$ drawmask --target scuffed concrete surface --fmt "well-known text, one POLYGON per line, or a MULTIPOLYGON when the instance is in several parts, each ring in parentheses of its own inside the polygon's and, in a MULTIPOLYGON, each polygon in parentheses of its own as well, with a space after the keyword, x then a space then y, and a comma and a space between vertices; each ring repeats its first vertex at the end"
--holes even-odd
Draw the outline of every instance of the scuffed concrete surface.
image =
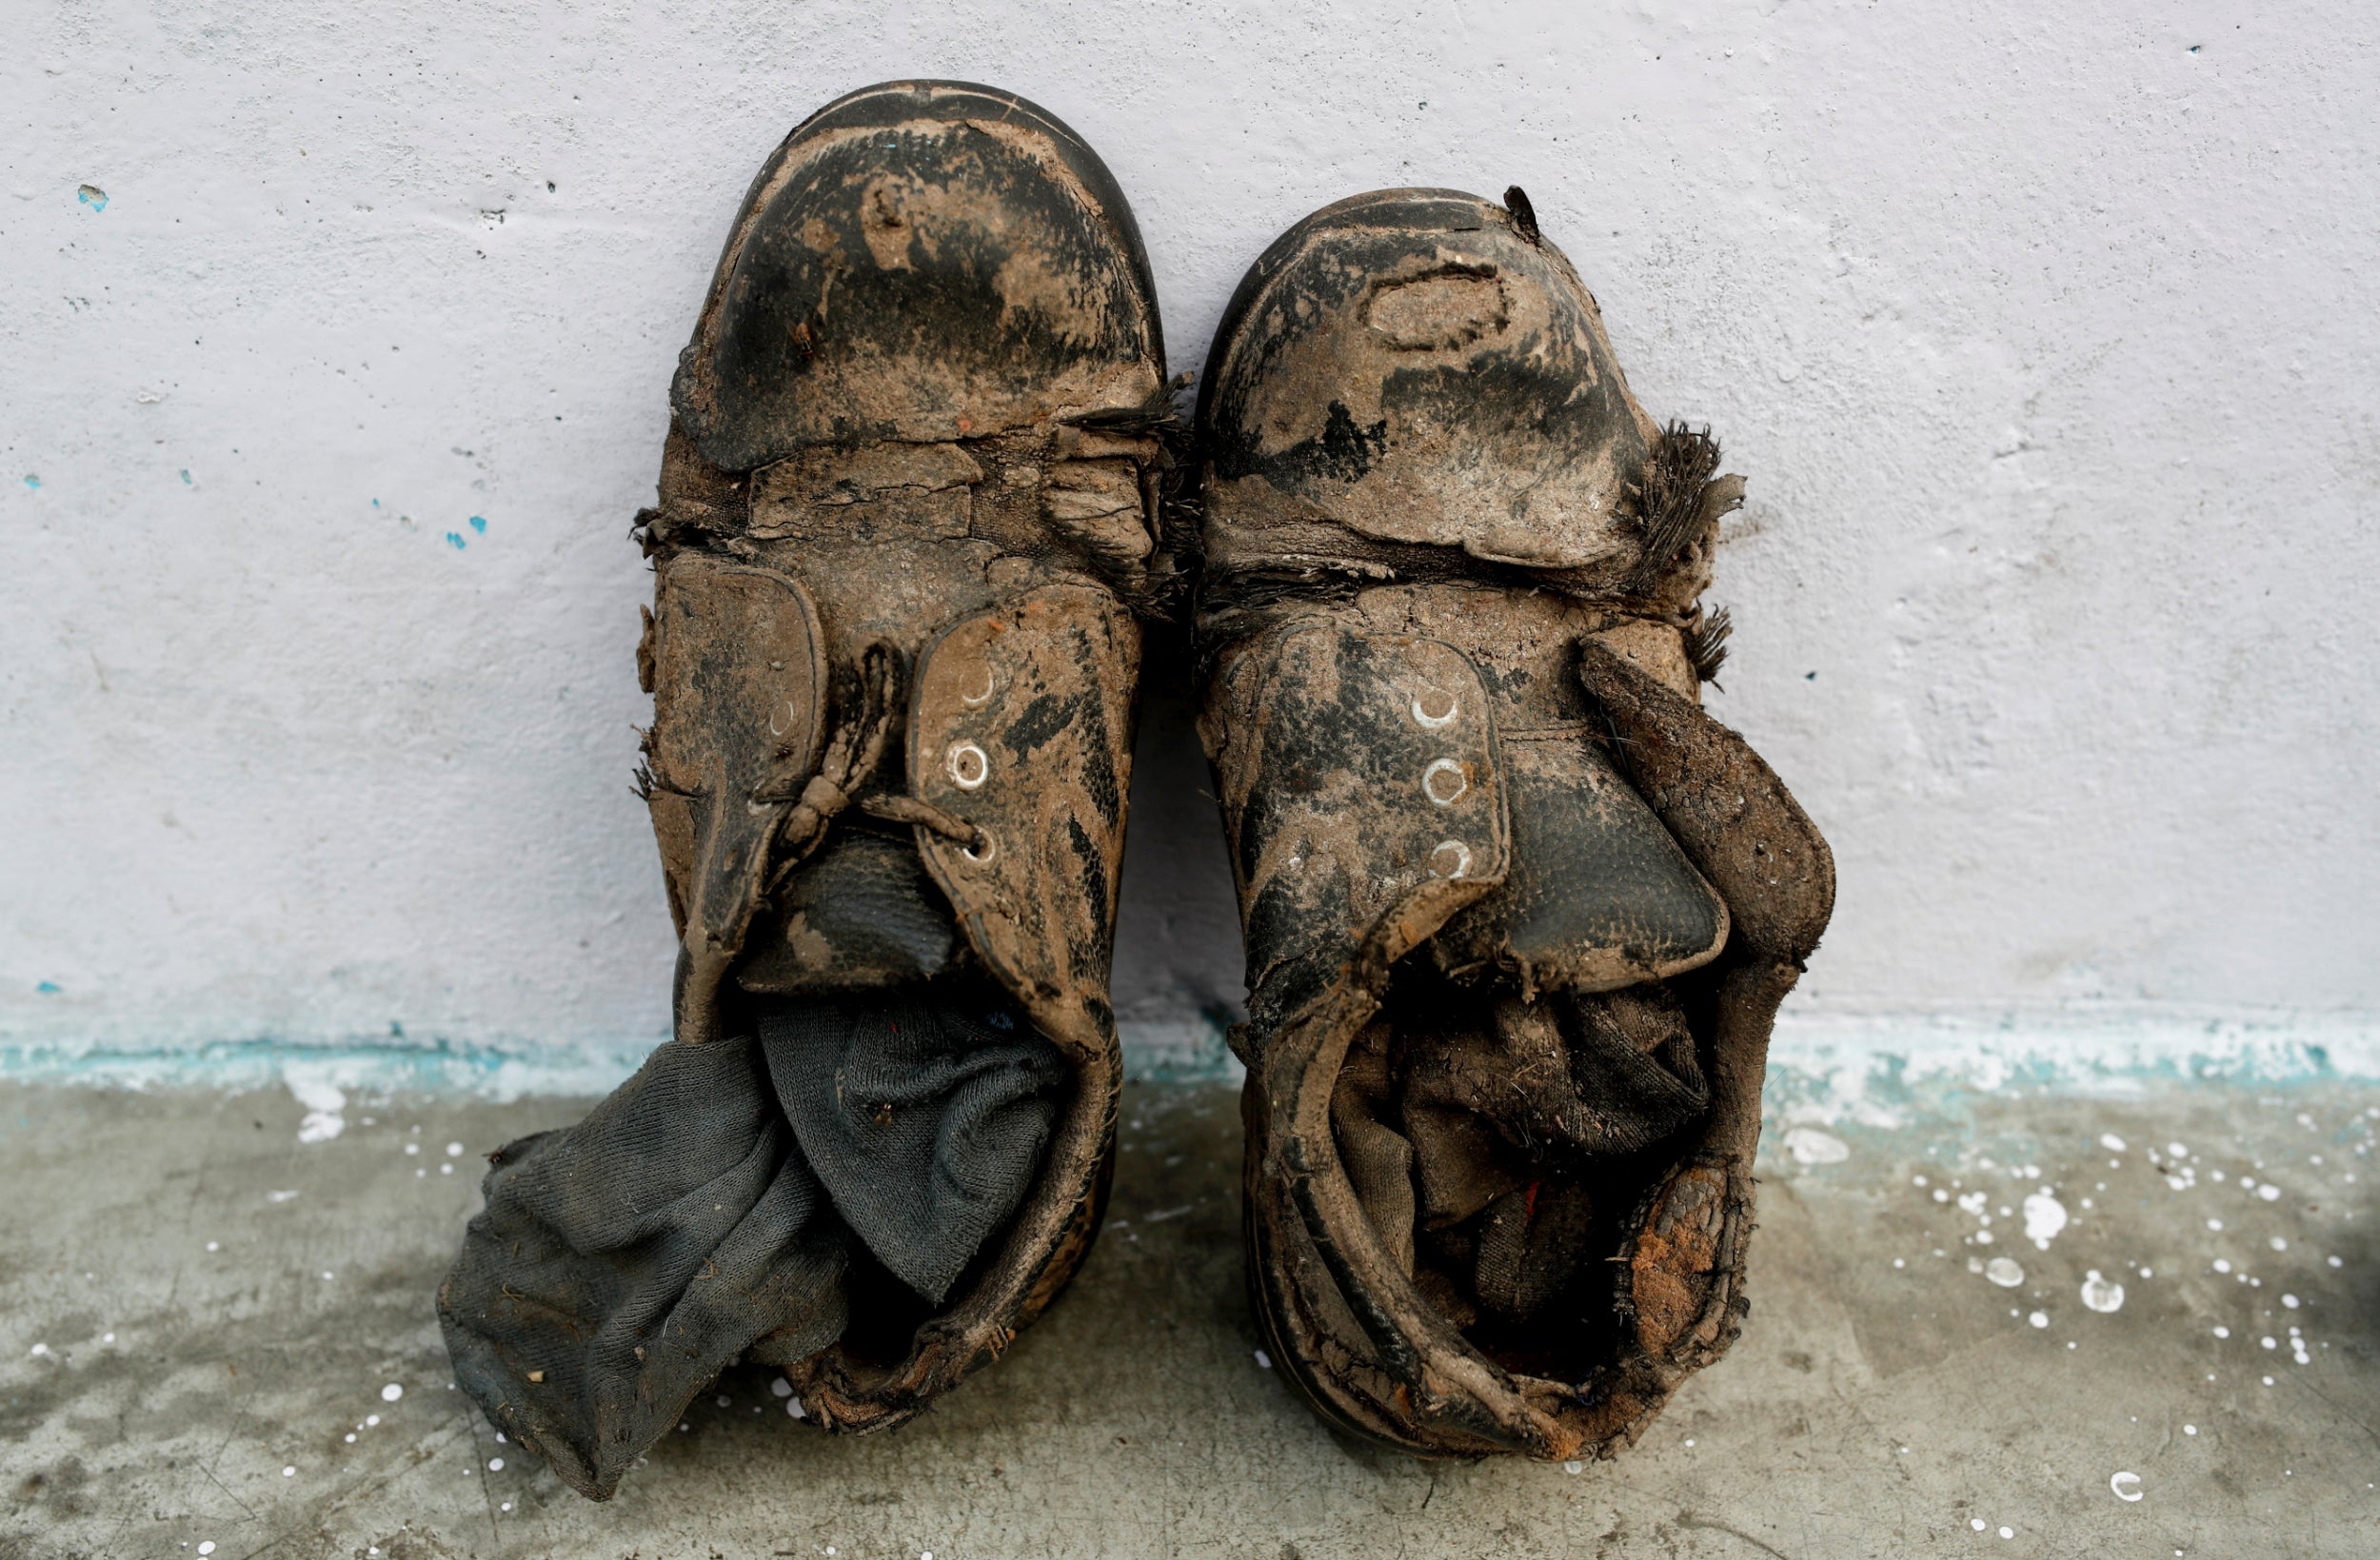
POLYGON ((429 1295, 477 1199, 478 1155, 511 1135, 573 1118, 583 1100, 357 1099, 209 1094, 0 1085, 0 1557, 790 1556, 1242 1555, 1267 1560, 1411 1556, 2354 1555, 2380 1549, 2380 1221, 2371 1195, 2380 1087, 2132 1083, 2113 1094, 1936 1091, 1889 1127, 1807 1124, 1770 1135, 1749 1331, 1732 1357, 1689 1384, 1632 1454, 1588 1467, 1426 1465, 1335 1440, 1259 1362, 1240 1297, 1234 1099, 1219 1085, 1133 1085, 1113 1221, 1073 1292, 1008 1356, 911 1428, 868 1440, 829 1439, 794 1421, 761 1373, 731 1373, 603 1508, 585 1502, 503 1443, 448 1384, 429 1295), (2084 1304, 2091 1272, 2124 1287, 2113 1313, 2084 1304), (2042 1248, 2025 1234, 2053 1225, 2043 1187, 2069 1220, 2042 1248), (1998 1256, 2023 1270, 2007 1288, 1978 1270, 1998 1256))

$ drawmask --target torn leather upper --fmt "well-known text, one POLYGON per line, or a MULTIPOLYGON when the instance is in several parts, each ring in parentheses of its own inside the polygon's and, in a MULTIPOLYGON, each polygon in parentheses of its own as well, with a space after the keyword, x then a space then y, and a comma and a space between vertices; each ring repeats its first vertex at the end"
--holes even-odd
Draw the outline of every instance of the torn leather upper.
POLYGON ((1060 1047, 1087 1056, 1114 1043, 1106 989, 1130 777, 1132 708, 1139 668, 1139 628, 1106 592, 1083 586, 1040 586, 953 625, 935 642, 919 673, 907 745, 911 784, 918 800, 973 825, 969 839, 921 828, 921 852, 981 958, 1060 1047))
POLYGON ((1323 619, 1292 619, 1236 661, 1201 728, 1214 755, 1246 932, 1249 990, 1270 1009, 1294 1009, 1347 966, 1370 938, 1398 918, 1434 925, 1500 883, 1508 867, 1506 802, 1485 689, 1474 666, 1450 645, 1423 637, 1354 632, 1323 619))
POLYGON ((1706 435, 1648 420, 1627 393, 1591 296, 1535 226, 1456 191, 1395 189, 1339 203, 1296 225, 1249 270, 1220 330, 1200 405, 1206 555, 1198 643, 1208 677, 1201 722, 1238 871, 1249 958, 1246 1200, 1253 1293, 1271 1345, 1318 1409, 1358 1433, 1428 1454, 1606 1452, 1636 1435, 1685 1373, 1716 1355, 1738 1327, 1762 1060, 1771 1018, 1832 905, 1826 846, 1763 763, 1698 707, 1724 627, 1700 612, 1719 518, 1741 499, 1706 435), (1412 788, 1428 772, 1496 804, 1495 846, 1459 883, 1424 880, 1417 824, 1440 800, 1412 788), (1405 707, 1374 696, 1426 660, 1430 685, 1461 696, 1405 707), (1426 721, 1458 706, 1471 724, 1460 732, 1426 721))
MULTIPOLYGON (((1156 602, 1172 568, 1159 511, 1165 464, 1162 345, 1147 265, 1128 208, 1099 159, 1050 114, 1011 95, 962 83, 892 83, 842 99, 798 128, 762 171, 737 221, 677 379, 660 503, 642 526, 665 580, 685 557, 722 558, 781 576, 815 603, 823 649, 822 740, 811 801, 838 807, 814 857, 788 822, 720 1003, 725 1012, 782 993, 892 986, 969 961, 996 978, 1072 1067, 1072 1082, 1035 1186, 968 1281, 892 1361, 833 1347, 793 1368, 806 1403, 836 1429, 896 1424, 1003 1347, 1073 1271, 1094 1229, 1112 1143, 1119 1065, 1106 983, 1124 819, 1140 630, 1127 605, 1156 602), (880 713, 887 728, 880 757, 835 773, 840 754, 863 754, 880 713), (955 947, 932 935, 936 917, 957 930, 955 947)), ((676 847, 656 808, 665 864, 676 847)))
POLYGON ((950 442, 1045 421, 1070 408, 1136 405, 1161 385, 1163 348, 1145 256, 1129 208, 1101 162, 1054 116, 1012 94, 966 83, 890 83, 842 98, 797 128, 754 179, 673 386, 673 411, 705 462, 724 470, 748 471, 814 444, 950 442))
POLYGON ((1557 250, 1520 239, 1498 207, 1453 190, 1398 190, 1356 197, 1319 211, 1279 238, 1246 275, 1217 335, 1243 346, 1224 353, 1201 388, 1200 423, 1208 431, 1209 556, 1225 570, 1260 557, 1313 551, 1315 527, 1339 527, 1373 543, 1455 547, 1477 559, 1540 568, 1618 570, 1633 560, 1633 537, 1618 518, 1656 430, 1636 414, 1592 299, 1557 250))
POLYGON ((739 952, 783 819, 817 767, 822 743, 826 670, 823 631, 809 592, 786 575, 694 553, 667 559, 656 571, 656 606, 641 662, 656 708, 644 785, 663 854, 673 918, 688 944, 739 952))
POLYGON ((768 1118, 731 1122, 751 1171, 705 1225, 691 1199, 628 1248, 591 1247, 499 1176, 441 1304, 460 1375, 499 1422, 526 1424, 561 1403, 522 1367, 538 1349, 572 1353, 594 1328, 620 1334, 582 1401, 541 1425, 537 1444, 578 1487, 600 1497, 650 1433, 757 1332, 754 1356, 783 1366, 816 1424, 852 1432, 896 1426, 1001 1353, 1071 1278, 1096 1230, 1110 1172, 1121 1070, 1107 989, 1140 631, 1132 611, 1161 605, 1180 575, 1161 514, 1172 436, 1153 287, 1129 210, 1099 160, 1059 121, 1020 98, 962 83, 903 82, 863 89, 813 115, 775 151, 737 217, 677 380, 656 504, 637 518, 656 583, 638 668, 656 703, 643 777, 680 942, 673 1039, 589 1132, 555 1135, 534 1153, 558 1176, 579 1175, 616 1117, 625 1158, 580 1195, 628 1206, 664 1180, 693 1200, 709 1182, 650 1161, 715 1125, 654 1081, 724 1072, 768 1118), (800 1267, 819 1313, 791 1322, 765 1312, 791 1290, 707 1290, 706 1241, 725 1239, 764 1274, 788 1240, 825 1239, 839 1217, 852 1259, 800 1267), (699 1302, 703 1333, 660 1351, 651 1330, 699 1302), (775 1210, 801 1215, 735 1223, 727 1203, 775 1210), (950 767, 955 747, 982 755, 982 769, 950 767))

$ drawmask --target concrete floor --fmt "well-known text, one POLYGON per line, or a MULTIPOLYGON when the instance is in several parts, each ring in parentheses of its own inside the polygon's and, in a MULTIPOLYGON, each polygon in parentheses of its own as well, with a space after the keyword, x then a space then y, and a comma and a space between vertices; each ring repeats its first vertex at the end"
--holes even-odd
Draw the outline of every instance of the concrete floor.
POLYGON ((337 1136, 286 1093, 207 1094, 0 1084, 0 1557, 779 1556, 902 1557, 1246 1555, 1260 1560, 1442 1556, 2370 1555, 2380 1552, 2380 1227, 2370 1193, 2380 1090, 2336 1083, 2282 1089, 2152 1081, 2103 1094, 1942 1092, 1850 1125, 1773 1131, 1748 1333, 1731 1358, 1689 1385, 1636 1451, 1610 1464, 1430 1466, 1335 1440, 1259 1362, 1239 1296, 1235 1109, 1219 1085, 1135 1085, 1113 1221, 1075 1289, 1003 1361, 912 1427, 869 1440, 819 1436, 750 1372, 724 1379, 607 1507, 589 1504, 503 1445, 448 1383, 429 1295, 476 1201, 477 1155, 515 1134, 575 1117, 585 1102, 402 1098, 346 1108, 337 1136), (2047 1227, 2046 1185, 2072 1220, 2041 1249, 2024 1232, 2047 1227))

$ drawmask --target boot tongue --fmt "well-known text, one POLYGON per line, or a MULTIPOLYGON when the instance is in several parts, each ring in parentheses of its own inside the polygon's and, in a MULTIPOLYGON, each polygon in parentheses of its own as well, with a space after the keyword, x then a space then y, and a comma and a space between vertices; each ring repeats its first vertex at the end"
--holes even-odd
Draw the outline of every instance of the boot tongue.
POLYGON ((1450 920, 1435 937, 1432 950, 1440 968, 1458 976, 1497 968, 1516 976, 1524 996, 1542 990, 1607 991, 1685 972, 1716 957, 1729 933, 1727 907, 1600 747, 1577 731, 1545 733, 1506 732, 1499 735, 1512 843, 1507 881, 1497 891, 1450 920))
POLYGON ((742 990, 756 995, 818 995, 876 990, 927 980, 950 971, 959 954, 958 935, 948 905, 927 877, 913 844, 858 831, 840 834, 801 869, 750 936, 747 958, 735 974, 742 990))

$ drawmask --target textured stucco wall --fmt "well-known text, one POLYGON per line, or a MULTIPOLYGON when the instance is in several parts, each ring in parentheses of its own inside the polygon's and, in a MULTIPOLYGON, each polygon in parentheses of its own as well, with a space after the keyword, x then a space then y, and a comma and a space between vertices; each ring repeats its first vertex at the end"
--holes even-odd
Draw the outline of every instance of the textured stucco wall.
MULTIPOLYGON (((1545 227, 1597 288, 1636 388, 1654 412, 1711 422, 1752 484, 1715 592, 1740 624, 1718 711, 1768 752, 1836 843, 1842 906, 1797 1008, 1805 1024, 1891 1013, 2368 1017, 2380 1007, 2372 498, 2380 474, 2379 23, 2361 0, 2281 4, 1341 4, 860 3, 325 7, 254 0, 220 9, 98 3, 13 8, 0 99, 0 1040, 179 1043, 252 1037, 587 1042, 660 1034, 669 950, 654 857, 627 783, 641 711, 629 654, 646 577, 625 530, 652 489, 671 367, 744 180, 786 128, 832 94, 891 74, 954 74, 1014 87, 1084 131, 1130 192, 1152 250, 1177 367, 1196 367, 1231 286, 1266 239, 1317 204, 1388 183, 1529 188, 1545 227)), ((1217 842, 1175 696, 1149 729, 1120 996, 1130 1017, 1163 1024, 1239 994, 1217 842)))

